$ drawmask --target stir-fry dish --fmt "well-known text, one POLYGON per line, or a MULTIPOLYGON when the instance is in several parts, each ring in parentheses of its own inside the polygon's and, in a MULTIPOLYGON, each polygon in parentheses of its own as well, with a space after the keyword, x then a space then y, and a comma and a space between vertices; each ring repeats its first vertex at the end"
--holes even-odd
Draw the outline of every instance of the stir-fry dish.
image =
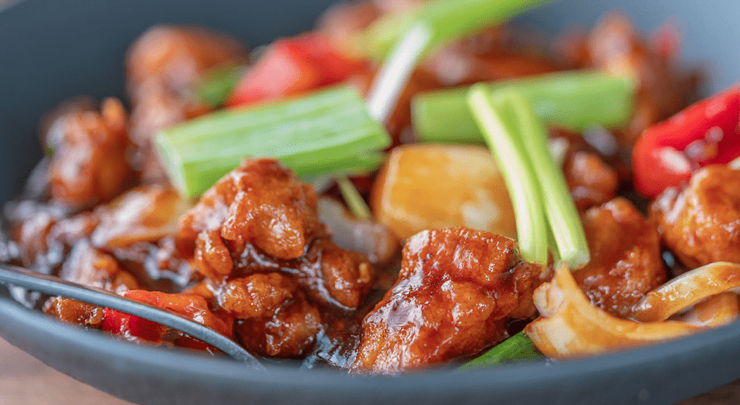
MULTIPOLYGON (((148 29, 127 49, 125 100, 77 98, 65 102, 42 118, 38 133, 46 156, 29 176, 23 195, 5 205, 1 260, 163 308, 218 331, 260 358, 291 359, 301 368, 334 367, 358 374, 397 374, 436 366, 479 367, 543 357, 559 360, 607 353, 666 341, 734 322, 740 312, 735 288, 740 287, 740 162, 740 92, 737 87, 701 100, 696 92, 702 75, 679 64, 681 36, 669 23, 648 34, 637 30, 628 17, 617 12, 606 15, 593 27, 579 27, 552 37, 508 20, 544 2, 536 0, 364 0, 331 7, 311 31, 250 50, 241 40, 203 27, 162 25, 148 29)), ((131 315, 62 297, 46 297, 13 287, 14 298, 63 321, 105 331, 127 341, 185 347, 218 354, 218 350, 183 333, 131 315)))

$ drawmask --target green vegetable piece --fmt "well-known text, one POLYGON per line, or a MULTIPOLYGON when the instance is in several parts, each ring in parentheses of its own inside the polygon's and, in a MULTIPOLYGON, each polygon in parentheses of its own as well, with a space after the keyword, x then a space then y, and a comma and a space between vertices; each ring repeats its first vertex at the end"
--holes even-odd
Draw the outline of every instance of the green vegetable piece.
POLYGON ((196 88, 196 93, 199 99, 207 106, 214 109, 222 106, 227 100, 231 94, 234 88, 244 73, 244 68, 229 64, 227 65, 218 67, 207 74, 196 88))
POLYGON ((306 177, 327 174, 353 174, 375 170, 383 161, 382 150, 390 144, 390 137, 382 126, 370 117, 362 99, 355 90, 347 86, 339 86, 320 91, 301 98, 260 105, 246 109, 220 111, 160 132, 156 138, 159 153, 172 182, 184 196, 196 196, 211 187, 217 180, 240 164, 244 157, 272 157, 278 159, 298 175, 306 177))
POLYGON ((350 180, 346 177, 342 176, 337 178, 337 183, 345 202, 354 216, 359 219, 368 220, 372 220, 372 213, 365 201, 350 180))
POLYGON ((522 142, 532 164, 535 177, 539 183, 540 194, 542 198, 549 228, 556 245, 550 247, 557 248, 557 257, 568 265, 572 269, 577 269, 588 263, 590 259, 589 250, 581 220, 572 198, 560 166, 556 164, 549 150, 547 130, 531 106, 531 102, 518 92, 510 88, 496 91, 494 97, 504 99, 512 108, 516 117, 515 121, 521 137, 522 142))
POLYGON ((468 362, 456 370, 459 371, 464 371, 495 366, 499 366, 504 363, 531 360, 543 357, 537 350, 534 344, 523 332, 519 332, 491 349, 479 357, 468 362))
POLYGON ((534 170, 521 140, 516 131, 516 114, 507 98, 493 98, 485 84, 471 86, 467 99, 473 117, 478 124, 498 166, 502 174, 510 196, 515 213, 518 242, 523 259, 530 262, 546 265, 548 258, 547 246, 548 236, 541 191, 534 170))
POLYGON ((496 25, 537 6, 550 2, 552 0, 434 0, 407 13, 390 15, 375 22, 362 34, 354 40, 352 45, 358 52, 369 53, 372 57, 383 60, 393 47, 412 27, 420 24, 427 26, 432 35, 427 46, 427 50, 476 32, 486 27, 496 25))
MULTIPOLYGON (((608 129, 624 127, 632 116, 635 87, 631 79, 600 72, 581 71, 548 74, 535 77, 488 83, 489 91, 495 91, 508 88, 515 89, 530 100, 538 116, 547 124, 555 124, 564 128, 580 132, 592 125, 598 125, 608 129)), ((412 112, 414 128, 420 140, 431 142, 470 143, 483 141, 482 135, 470 113, 465 99, 468 88, 457 88, 421 94, 413 99, 412 112)))

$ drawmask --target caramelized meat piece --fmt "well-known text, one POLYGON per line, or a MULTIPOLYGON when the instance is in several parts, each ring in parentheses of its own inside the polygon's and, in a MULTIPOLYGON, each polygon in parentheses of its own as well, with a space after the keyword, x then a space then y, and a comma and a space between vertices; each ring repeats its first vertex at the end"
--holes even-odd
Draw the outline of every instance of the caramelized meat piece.
POLYGON ((617 74, 633 77, 638 86, 634 115, 623 140, 625 144, 631 145, 645 128, 672 115, 688 104, 696 90, 696 79, 675 69, 675 61, 659 49, 652 48, 647 40, 640 35, 636 28, 624 14, 612 13, 607 16, 593 29, 586 42, 591 66, 617 74))
POLYGON ((592 260, 584 267, 572 273, 577 283, 595 305, 615 316, 626 316, 632 306, 651 290, 661 285, 666 279, 666 274, 661 261, 659 237, 657 231, 637 210, 631 203, 624 199, 618 198, 601 206, 589 209, 585 214, 583 221, 592 260))
POLYGON ((693 174, 690 182, 681 189, 668 188, 650 205, 650 218, 657 226, 663 243, 690 269, 718 261, 740 263, 740 171, 734 170, 722 165, 711 165, 703 168, 693 174))
POLYGON ((81 109, 73 109, 64 114, 58 115, 48 127, 48 133, 41 136, 45 141, 45 146, 52 154, 49 166, 50 195, 52 200, 73 208, 85 208, 110 199, 125 189, 132 175, 132 169, 126 158, 126 150, 129 143, 126 130, 127 124, 127 115, 121 103, 115 99, 105 99, 100 112, 81 109))
POLYGON ((104 247, 108 249, 130 245, 137 242, 155 242, 166 236, 176 232, 179 218, 190 206, 187 200, 179 195, 174 189, 164 186, 155 184, 136 187, 123 194, 108 204, 97 207, 95 213, 100 222, 91 237, 93 244, 98 247, 104 247))
POLYGON ((263 356, 286 358, 298 358, 303 357, 310 352, 316 342, 316 336, 322 328, 320 313, 316 305, 308 301, 299 290, 292 300, 285 305, 280 306, 273 316, 236 321, 235 331, 240 343, 248 350, 263 356))
POLYGON ((61 297, 54 297, 46 301, 43 308, 44 312, 65 322, 97 328, 101 327, 103 320, 103 308, 88 304, 72 299, 61 297))
POLYGON ((160 130, 204 114, 208 109, 192 96, 193 88, 209 70, 226 63, 237 63, 246 59, 247 52, 246 47, 234 38, 202 28, 159 25, 146 31, 130 48, 126 58, 127 90, 133 104, 130 137, 138 149, 132 158, 144 181, 151 182, 166 181, 167 177, 160 164, 151 142, 152 137, 160 130))
POLYGON ((98 249, 94 248, 86 241, 78 242, 63 265, 59 276, 64 279, 85 285, 97 287, 112 291, 118 292, 138 288, 138 283, 134 277, 127 271, 123 269, 114 257, 98 249))
POLYGON ((567 155, 563 167, 564 175, 577 209, 582 212, 591 207, 605 203, 615 197, 619 182, 617 172, 600 158, 598 154, 584 151, 576 151, 567 155))
POLYGON ((90 213, 81 213, 74 216, 65 218, 61 213, 43 206, 37 206, 39 211, 35 215, 24 220, 15 227, 15 239, 20 249, 22 264, 27 267, 33 267, 36 262, 52 265, 61 263, 66 252, 77 242, 91 235, 98 223, 97 217, 90 213))
POLYGON ((180 234, 183 238, 195 239, 199 232, 218 230, 223 238, 231 241, 250 242, 273 257, 281 259, 294 259, 302 256, 309 241, 315 237, 326 234, 324 227, 319 223, 316 212, 316 196, 311 186, 302 184, 297 179, 294 174, 272 159, 245 159, 241 166, 228 174, 204 194, 196 206, 181 219, 180 234))
POLYGON ((381 16, 381 10, 375 5, 367 1, 361 1, 357 2, 346 2, 335 4, 323 14, 317 24, 317 29, 326 34, 334 43, 341 44, 353 35, 368 27, 371 23, 381 16))
MULTIPOLYGON (((228 337, 233 337, 230 319, 225 320, 216 315, 209 309, 208 304, 204 298, 196 295, 186 294, 170 294, 154 291, 130 290, 121 294, 128 298, 169 310, 208 327, 228 337)), ((143 340, 155 343, 175 342, 179 346, 202 346, 191 341, 195 340, 181 332, 175 332, 164 326, 148 320, 106 308, 104 314, 102 327, 104 331, 110 332, 121 336, 128 340, 133 341, 143 340)))
POLYGON ((358 253, 346 251, 330 240, 328 236, 323 236, 312 241, 305 255, 297 259, 291 260, 277 260, 261 252, 249 243, 235 249, 238 254, 235 265, 238 273, 282 271, 295 275, 298 281, 312 301, 346 310, 357 309, 371 290, 375 276, 374 268, 364 256, 358 253))
POLYGON ((443 362, 462 356, 475 354, 507 337, 506 322, 513 317, 526 318, 534 314, 530 296, 539 279, 540 268, 522 263, 514 240, 492 233, 461 228, 448 228, 421 232, 411 237, 404 248, 402 269, 395 285, 363 320, 361 344, 352 371, 368 373, 393 374, 443 362))
POLYGON ((160 25, 149 29, 136 40, 130 48, 126 56, 127 89, 134 102, 146 97, 146 93, 152 91, 157 92, 162 91, 176 93, 185 92, 198 82, 208 70, 224 63, 238 61, 246 58, 247 48, 235 38, 203 28, 160 25))
POLYGON ((240 319, 246 319, 273 315, 283 304, 292 299, 298 287, 293 278, 279 273, 269 273, 267 274, 256 274, 243 278, 231 280, 223 285, 217 296, 219 306, 240 319))

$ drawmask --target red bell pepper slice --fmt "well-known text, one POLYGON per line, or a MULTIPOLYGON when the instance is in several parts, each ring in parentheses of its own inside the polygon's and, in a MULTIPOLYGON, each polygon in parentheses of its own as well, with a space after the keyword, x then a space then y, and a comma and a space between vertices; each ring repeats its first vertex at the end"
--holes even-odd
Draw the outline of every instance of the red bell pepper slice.
POLYGON ((301 94, 329 85, 339 83, 367 66, 364 62, 347 57, 337 50, 328 38, 318 33, 311 33, 294 38, 279 40, 272 44, 266 52, 240 80, 226 103, 226 107, 239 107, 262 101, 273 100, 301 94))
MULTIPOLYGON (((170 294, 154 291, 130 290, 123 293, 124 297, 172 311, 211 328, 228 337, 233 338, 233 329, 227 322, 221 319, 211 312, 206 301, 203 297, 191 294, 170 294)), ((159 324, 136 316, 105 308, 104 312, 102 330, 122 336, 129 340, 144 340, 158 344, 162 344, 169 329, 159 324)))
POLYGON ((639 193, 648 197, 655 197, 668 187, 677 186, 690 179, 692 173, 701 167, 711 164, 727 164, 740 155, 740 89, 734 88, 692 105, 666 121, 653 125, 644 132, 635 145, 632 157, 635 188, 639 193))

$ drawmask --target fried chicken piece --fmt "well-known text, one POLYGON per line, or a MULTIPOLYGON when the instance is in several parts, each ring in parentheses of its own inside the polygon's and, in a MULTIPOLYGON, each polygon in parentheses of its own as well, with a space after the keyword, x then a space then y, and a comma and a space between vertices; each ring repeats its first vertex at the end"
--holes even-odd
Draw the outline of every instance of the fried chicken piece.
POLYGON ((657 226, 662 241, 686 267, 693 268, 719 261, 740 263, 740 171, 734 170, 722 165, 710 165, 699 170, 693 174, 688 184, 678 188, 668 188, 652 202, 649 212, 650 218, 657 226))
POLYGON ((632 77, 638 85, 633 118, 621 140, 627 145, 631 145, 648 126, 671 116, 686 106, 695 94, 697 81, 696 77, 677 70, 675 61, 668 55, 652 46, 639 32, 626 15, 619 13, 611 13, 601 20, 588 36, 585 43, 590 59, 590 66, 616 74, 632 77))
POLYGON ((134 277, 127 271, 121 267, 114 257, 102 251, 91 246, 88 242, 83 240, 77 243, 68 257, 62 266, 59 276, 64 279, 88 286, 92 286, 116 292, 121 292, 126 290, 138 288, 138 283, 134 277))
POLYGON ((180 238, 195 239, 200 232, 218 230, 223 238, 230 241, 251 242, 270 256, 280 259, 293 259, 303 256, 306 245, 315 237, 325 235, 326 231, 318 219, 316 212, 317 198, 311 186, 300 183, 294 174, 273 159, 245 159, 241 166, 225 176, 204 194, 196 206, 182 217, 179 232, 180 238))
POLYGON ((111 199, 125 189, 131 179, 133 171, 126 157, 126 151, 129 144, 127 133, 127 114, 122 104, 116 99, 110 98, 104 100, 100 112, 83 108, 59 107, 61 112, 51 114, 55 117, 46 125, 47 133, 42 135, 45 147, 51 154, 48 170, 49 184, 51 200, 74 209, 86 208, 111 199))
POLYGON ((292 300, 279 307, 273 315, 236 321, 235 330, 238 340, 247 350, 263 356, 286 358, 301 358, 308 354, 312 349, 316 341, 316 337, 322 328, 321 317, 318 307, 309 301, 301 291, 297 291, 292 300))
POLYGON ((649 291, 663 284, 666 279, 666 273, 661 260, 658 232, 637 210, 630 202, 622 198, 617 198, 601 206, 589 209, 584 215, 583 224, 592 258, 586 266, 573 272, 574 278, 593 304, 615 316, 626 317, 631 307, 649 291))
POLYGON ((167 178, 152 144, 152 138, 158 131, 199 116, 210 110, 193 96, 193 89, 210 70, 226 63, 239 63, 247 59, 247 48, 235 38, 203 28, 160 25, 151 28, 139 37, 129 49, 126 57, 127 91, 133 105, 130 128, 131 141, 138 147, 132 158, 142 180, 148 182, 166 182, 167 178))
POLYGON ((492 233, 461 228, 447 228, 421 232, 410 238, 404 248, 402 268, 397 283, 363 320, 361 341, 356 360, 350 368, 355 372, 381 374, 394 374, 448 361, 461 356, 473 355, 507 338, 506 323, 511 318, 527 318, 534 314, 531 295, 539 280, 540 268, 521 262, 514 240, 492 233))
POLYGON ((190 89, 211 69, 222 64, 247 59, 247 47, 234 37, 200 27, 157 25, 147 30, 130 47, 126 56, 126 68, 127 90, 135 104, 140 100, 146 98, 148 92, 158 92, 162 91, 180 94, 190 89))

